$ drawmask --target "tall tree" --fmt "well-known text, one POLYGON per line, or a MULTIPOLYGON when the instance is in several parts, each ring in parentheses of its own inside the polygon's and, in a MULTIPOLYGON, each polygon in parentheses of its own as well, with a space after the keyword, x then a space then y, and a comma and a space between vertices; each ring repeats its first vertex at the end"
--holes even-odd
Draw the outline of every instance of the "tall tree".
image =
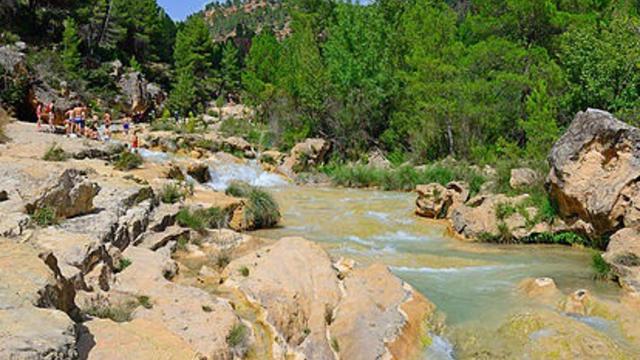
POLYGON ((76 22, 71 18, 64 19, 64 29, 62 43, 63 47, 62 52, 62 62, 65 69, 68 72, 73 76, 79 75, 81 63, 81 55, 79 49, 80 43, 81 41, 78 34, 76 22))

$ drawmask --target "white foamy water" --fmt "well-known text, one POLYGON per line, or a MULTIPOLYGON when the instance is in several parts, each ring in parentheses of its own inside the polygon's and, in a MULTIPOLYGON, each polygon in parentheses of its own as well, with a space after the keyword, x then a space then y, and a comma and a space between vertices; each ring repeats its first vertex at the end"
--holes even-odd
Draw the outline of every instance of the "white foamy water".
POLYGON ((163 163, 169 161, 171 157, 167 154, 163 152, 154 151, 142 148, 138 148, 138 154, 144 159, 148 161, 159 163, 163 163))
POLYGON ((515 265, 511 266, 482 266, 460 267, 439 268, 425 267, 419 267, 415 268, 409 267, 391 267, 392 270, 400 272, 406 272, 429 273, 455 273, 492 271, 501 270, 505 270, 511 268, 516 268, 521 266, 515 265))
POLYGON ((246 164, 222 164, 216 163, 210 166, 211 181, 206 184, 217 191, 222 191, 226 190, 230 183, 234 181, 243 181, 253 186, 262 187, 275 187, 287 185, 287 180, 278 175, 266 172, 260 168, 257 162, 253 161, 246 164))

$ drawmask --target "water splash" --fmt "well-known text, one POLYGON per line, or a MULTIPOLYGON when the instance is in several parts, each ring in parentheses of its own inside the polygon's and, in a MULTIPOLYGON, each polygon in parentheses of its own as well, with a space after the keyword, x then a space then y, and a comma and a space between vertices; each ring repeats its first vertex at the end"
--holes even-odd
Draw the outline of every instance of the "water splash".
POLYGON ((481 266, 459 267, 438 268, 426 267, 419 267, 415 268, 411 267, 391 267, 392 271, 403 272, 430 273, 457 273, 485 271, 489 271, 504 270, 506 269, 520 267, 516 265, 508 266, 496 266, 490 265, 488 266, 481 266))
POLYGON ((251 161, 246 164, 224 163, 216 163, 210 166, 211 181, 206 184, 215 190, 220 191, 226 190, 230 183, 234 181, 243 181, 253 186, 264 187, 277 187, 287 185, 287 183, 281 176, 263 171, 255 161, 251 161))

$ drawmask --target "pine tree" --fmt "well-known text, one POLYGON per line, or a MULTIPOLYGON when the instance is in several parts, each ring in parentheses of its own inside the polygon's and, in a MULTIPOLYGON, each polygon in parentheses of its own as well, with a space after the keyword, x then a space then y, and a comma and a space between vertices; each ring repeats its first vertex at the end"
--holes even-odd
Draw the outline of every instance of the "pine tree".
POLYGON ((224 96, 236 93, 239 91, 240 83, 239 55, 237 49, 231 40, 224 45, 222 53, 222 57, 220 65, 221 69, 221 85, 219 93, 224 96))
POLYGON ((187 114, 193 107, 197 100, 195 77, 188 67, 180 71, 177 76, 177 80, 168 100, 170 108, 178 111, 183 115, 187 114))
POLYGON ((80 43, 80 39, 78 35, 76 22, 72 18, 68 18, 63 21, 64 29, 62 43, 63 47, 62 54, 62 60, 65 70, 73 76, 79 76, 81 61, 81 56, 79 48, 80 43))

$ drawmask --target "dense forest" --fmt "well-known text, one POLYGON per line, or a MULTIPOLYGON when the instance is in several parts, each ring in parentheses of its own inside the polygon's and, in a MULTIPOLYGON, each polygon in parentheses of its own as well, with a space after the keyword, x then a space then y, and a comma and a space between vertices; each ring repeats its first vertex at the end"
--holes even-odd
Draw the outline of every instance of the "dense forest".
MULTIPOLYGON (((169 93, 168 111, 196 115, 204 113, 209 103, 240 102, 257 107, 256 126, 269 135, 260 138, 284 149, 311 135, 330 139, 342 157, 356 159, 373 147, 385 150, 393 162, 412 160, 421 163, 450 156, 479 163, 489 163, 505 157, 543 160, 550 146, 578 111, 591 107, 608 110, 629 123, 639 124, 640 100, 640 1, 631 0, 377 0, 365 5, 334 0, 236 1, 213 5, 175 25, 153 0, 80 0, 60 2, 3 0, 1 43, 23 40, 33 47, 30 56, 36 61, 61 62, 52 68, 96 96, 104 96, 113 90, 107 80, 108 62, 117 59, 164 86, 169 93)), ((3 102, 11 102, 11 88, 3 85, 3 102)))

